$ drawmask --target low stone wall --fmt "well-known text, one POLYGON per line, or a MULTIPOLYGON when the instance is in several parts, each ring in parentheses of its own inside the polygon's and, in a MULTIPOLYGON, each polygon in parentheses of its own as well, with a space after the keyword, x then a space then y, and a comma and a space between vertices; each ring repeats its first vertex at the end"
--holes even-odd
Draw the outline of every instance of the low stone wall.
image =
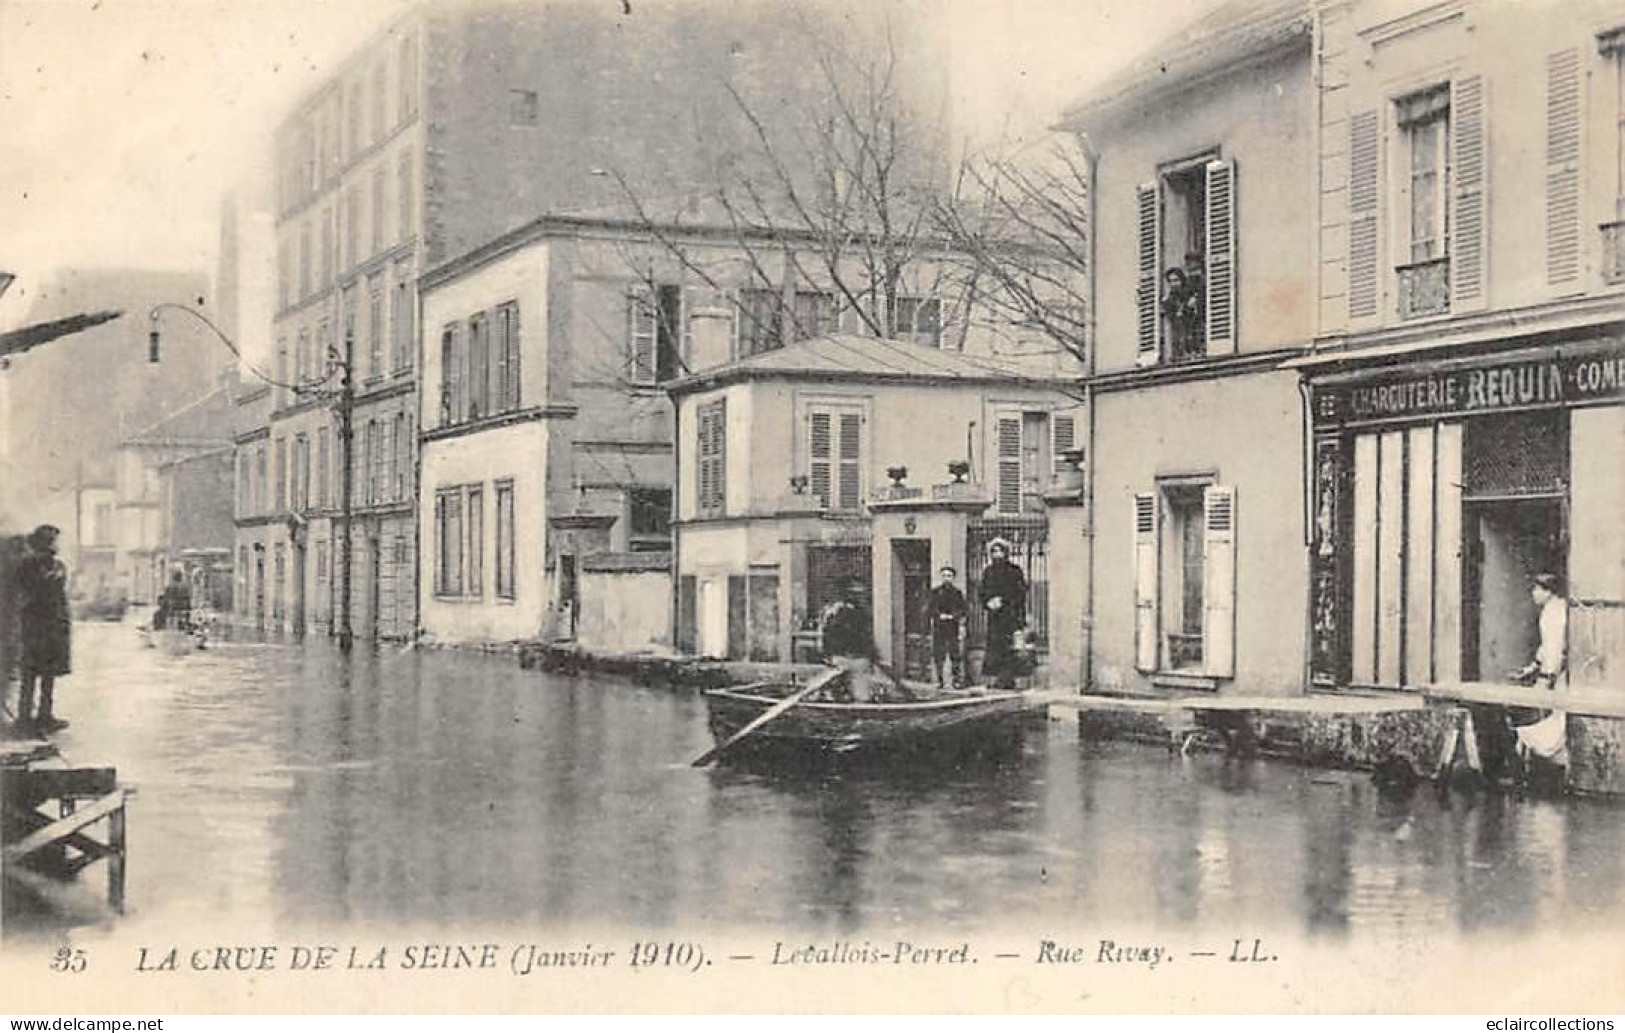
POLYGON ((1132 741, 1187 749, 1220 750, 1285 759, 1311 766, 1373 771, 1402 760, 1417 776, 1431 775, 1437 767, 1451 729, 1460 727, 1464 711, 1455 707, 1415 707, 1391 710, 1209 709, 1167 701, 1137 701, 1133 704, 1090 703, 1079 708, 1080 733, 1087 738, 1132 741))

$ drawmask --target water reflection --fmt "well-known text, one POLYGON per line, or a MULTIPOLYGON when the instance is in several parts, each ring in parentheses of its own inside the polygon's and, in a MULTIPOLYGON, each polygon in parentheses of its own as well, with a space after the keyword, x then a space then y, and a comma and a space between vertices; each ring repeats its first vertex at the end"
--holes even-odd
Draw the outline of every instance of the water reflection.
POLYGON ((1540 802, 1419 792, 1407 799, 1383 798, 1363 776, 1079 741, 1070 723, 1030 727, 1016 753, 996 763, 846 774, 687 767, 710 743, 700 699, 614 680, 523 673, 507 658, 438 652, 340 657, 324 647, 230 644, 182 659, 142 650, 127 627, 83 627, 64 748, 81 763, 113 762, 141 790, 133 807, 129 897, 138 919, 232 918, 287 927, 434 922, 469 927, 769 928, 828 933, 880 932, 895 927, 973 930, 1016 925, 1060 931, 1088 923, 1281 930, 1339 937, 1438 929, 1509 930, 1616 922, 1625 908, 1621 810, 1587 801, 1540 802))

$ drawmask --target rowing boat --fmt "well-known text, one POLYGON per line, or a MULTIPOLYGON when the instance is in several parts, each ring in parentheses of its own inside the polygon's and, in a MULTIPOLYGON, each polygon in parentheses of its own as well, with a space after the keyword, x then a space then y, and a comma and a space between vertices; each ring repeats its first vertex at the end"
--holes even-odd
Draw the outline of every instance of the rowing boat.
MULTIPOLYGON (((837 754, 877 754, 957 751, 969 746, 1008 745, 1017 719, 1039 708, 1028 696, 1017 692, 917 690, 908 701, 847 701, 816 697, 800 702, 743 740, 751 749, 786 748, 837 754)), ((704 692, 711 734, 721 744, 799 688, 795 683, 762 682, 704 692)))

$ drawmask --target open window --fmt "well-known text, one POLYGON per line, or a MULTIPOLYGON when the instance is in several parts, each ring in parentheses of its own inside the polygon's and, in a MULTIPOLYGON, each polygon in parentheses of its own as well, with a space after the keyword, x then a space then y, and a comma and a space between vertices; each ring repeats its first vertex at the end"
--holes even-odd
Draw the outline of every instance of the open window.
POLYGON ((1133 512, 1134 530, 1136 666, 1144 672, 1226 678, 1234 675, 1235 489, 1195 480, 1176 479, 1159 484, 1157 491, 1135 495, 1133 512))
POLYGON ((681 375, 685 367, 686 325, 683 288, 674 284, 640 285, 629 299, 629 344, 630 376, 633 383, 646 385, 663 382, 681 375))
POLYGON ((1139 187, 1136 193, 1138 288, 1137 365, 1144 366, 1191 361, 1236 351, 1235 163, 1206 154, 1164 165, 1156 179, 1139 187))
POLYGON ((999 514, 1044 513, 1043 495, 1065 464, 1061 454, 1073 448, 1075 439, 1075 417, 1071 414, 1055 414, 1045 411, 1005 411, 997 416, 994 427, 996 510, 999 514))

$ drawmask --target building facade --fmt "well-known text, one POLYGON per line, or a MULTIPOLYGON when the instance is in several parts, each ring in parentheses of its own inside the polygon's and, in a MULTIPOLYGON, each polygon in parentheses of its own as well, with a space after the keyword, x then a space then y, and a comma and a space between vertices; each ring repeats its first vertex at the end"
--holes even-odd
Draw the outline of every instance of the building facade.
POLYGON ((351 56, 280 125, 275 138, 277 283, 272 378, 280 385, 269 423, 272 499, 293 518, 265 544, 271 555, 279 628, 333 627, 348 555, 352 628, 359 637, 404 637, 416 629, 415 446, 420 336, 435 346, 434 330, 418 331, 418 279, 424 271, 491 241, 540 213, 620 201, 616 183, 643 196, 669 196, 693 189, 713 175, 727 125, 746 133, 737 111, 738 97, 763 106, 817 94, 802 78, 774 74, 802 46, 787 26, 824 18, 817 5, 799 13, 721 3, 657 2, 627 20, 612 6, 570 2, 514 4, 423 4, 387 27, 351 56), (348 370, 356 390, 347 446, 334 404, 341 371, 348 370), (347 453, 353 469, 348 550, 341 541, 340 472, 347 453))
POLYGON ((1096 689, 1115 693, 1208 692, 1285 696, 1302 690, 1304 627, 1299 602, 1306 594, 1300 457, 1304 413, 1296 374, 1281 365, 1306 350, 1314 333, 1312 207, 1315 91, 1311 63, 1313 19, 1307 3, 1226 4, 1069 109, 1062 127, 1081 135, 1092 159, 1095 337, 1091 351, 1088 491, 1093 537, 1088 569, 1067 573, 1089 587, 1071 599, 1091 613, 1088 622, 1067 615, 1066 626, 1082 628, 1076 677, 1096 689))
MULTIPOLYGON (((1015 540, 1044 527, 1043 494, 1074 440, 1079 404, 1060 379, 1035 376, 1022 363, 977 353, 867 336, 820 336, 695 372, 670 387, 677 408, 676 635, 679 649, 706 656, 759 660, 817 656, 819 615, 835 600, 857 598, 869 609, 880 657, 922 677, 930 661, 925 595, 942 564, 954 565, 974 601, 974 582, 994 531, 1015 540)), ((1042 635, 1047 626, 1042 587, 1034 585, 1028 619, 1042 635)))
POLYGON ((116 578, 128 601, 140 605, 155 604, 173 567, 201 571, 208 582, 227 581, 214 565, 229 557, 232 542, 231 473, 236 386, 233 380, 223 376, 219 387, 121 442, 116 457, 115 498, 116 578), (179 560, 182 550, 211 550, 207 558, 195 552, 190 568, 179 560))
POLYGON ((1314 355, 1298 363, 1313 398, 1310 676, 1315 684, 1451 692, 1458 686, 1510 683, 1539 646, 1530 579, 1544 572, 1566 581, 1569 599, 1566 683, 1577 689, 1617 688, 1625 653, 1625 554, 1617 531, 1625 497, 1619 459, 1625 440, 1625 237, 1625 6, 1616 1, 1567 4, 1563 9, 1453 2, 1429 4, 1328 3, 1320 13, 1316 239, 1319 305, 1314 355))
POLYGON ((272 601, 267 578, 272 560, 270 526, 276 518, 270 495, 270 433, 271 391, 268 385, 248 383, 237 395, 234 435, 234 501, 233 612, 238 627, 261 633, 271 629, 272 601))

